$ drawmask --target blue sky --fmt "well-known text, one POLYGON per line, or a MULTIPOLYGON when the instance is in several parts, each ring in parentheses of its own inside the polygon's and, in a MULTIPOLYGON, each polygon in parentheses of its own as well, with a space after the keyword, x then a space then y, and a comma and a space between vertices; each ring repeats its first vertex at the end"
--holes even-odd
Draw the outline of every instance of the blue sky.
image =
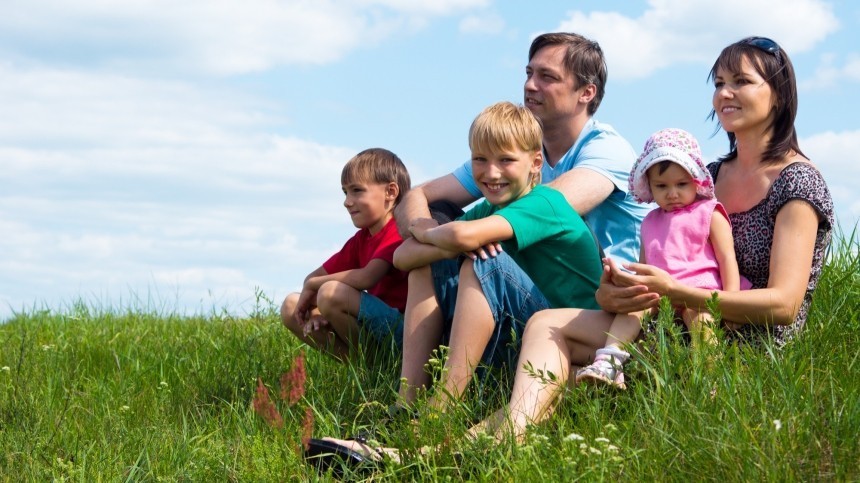
POLYGON ((669 126, 687 129, 699 138, 710 160, 726 151, 727 139, 707 120, 712 92, 706 74, 722 47, 749 34, 771 36, 787 49, 796 67, 800 89, 798 128, 802 148, 821 170, 832 189, 841 226, 850 232, 860 217, 860 199, 855 195, 860 163, 860 3, 846 0, 690 0, 533 2, 477 0, 185 0, 75 1, 7 0, 0 21, 0 320, 22 310, 68 311, 78 299, 94 307, 189 313, 248 312, 258 292, 278 302, 355 231, 341 203, 340 166, 360 149, 376 146, 390 148, 404 159, 416 183, 446 173, 469 157, 466 136, 471 119, 485 106, 500 100, 521 102, 528 43, 539 32, 573 30, 601 42, 610 67, 606 97, 596 117, 615 126, 639 150, 650 133, 669 126))

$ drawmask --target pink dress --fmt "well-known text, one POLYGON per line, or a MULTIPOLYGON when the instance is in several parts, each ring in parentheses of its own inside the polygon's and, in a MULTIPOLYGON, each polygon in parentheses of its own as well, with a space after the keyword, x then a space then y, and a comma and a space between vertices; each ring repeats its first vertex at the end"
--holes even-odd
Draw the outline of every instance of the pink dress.
MULTIPOLYGON (((673 212, 666 212, 659 208, 650 212, 643 221, 641 228, 642 247, 647 263, 665 270, 677 280, 689 286, 705 289, 722 289, 722 283, 718 264, 709 237, 712 213, 717 210, 729 220, 725 208, 715 199, 703 199, 673 212)), ((741 276, 741 289, 745 290, 751 287, 750 281, 741 276)))

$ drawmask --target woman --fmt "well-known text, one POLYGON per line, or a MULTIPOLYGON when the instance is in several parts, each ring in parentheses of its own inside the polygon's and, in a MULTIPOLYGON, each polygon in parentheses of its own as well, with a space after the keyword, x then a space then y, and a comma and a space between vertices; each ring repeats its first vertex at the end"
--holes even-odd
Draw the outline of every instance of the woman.
MULTIPOLYGON (((729 213, 740 271, 752 282, 752 291, 720 293, 720 310, 733 337, 760 338, 770 333, 778 344, 783 345, 804 326, 813 292, 819 279, 834 220, 832 199, 821 174, 800 150, 794 125, 797 108, 797 93, 793 67, 786 53, 771 39, 751 36, 725 48, 709 73, 715 87, 711 117, 716 116, 729 138, 730 153, 708 167, 715 181, 715 194, 729 213)), ((621 285, 628 284, 639 290, 646 287, 649 294, 666 295, 675 303, 702 306, 710 294, 703 291, 687 290, 660 271, 647 266, 632 264, 636 276, 613 271, 612 278, 621 285)), ((605 282, 597 294, 603 308, 616 309, 613 299, 619 304, 634 303, 636 292, 620 291, 605 282)))

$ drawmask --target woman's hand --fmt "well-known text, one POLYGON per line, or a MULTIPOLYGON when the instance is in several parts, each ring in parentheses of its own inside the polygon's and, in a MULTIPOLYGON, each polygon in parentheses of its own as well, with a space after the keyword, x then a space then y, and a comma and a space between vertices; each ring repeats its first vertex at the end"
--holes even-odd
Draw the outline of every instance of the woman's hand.
POLYGON ((623 265, 629 272, 619 270, 611 275, 613 280, 617 285, 628 287, 630 286, 643 285, 651 292, 673 298, 677 282, 666 271, 651 265, 639 263, 630 263, 623 265))
POLYGON ((604 268, 598 290, 595 294, 596 300, 601 307, 608 312, 617 313, 628 313, 641 311, 658 306, 660 296, 658 293, 650 292, 647 286, 637 283, 622 275, 633 275, 623 273, 611 259, 607 258, 604 261, 604 268))

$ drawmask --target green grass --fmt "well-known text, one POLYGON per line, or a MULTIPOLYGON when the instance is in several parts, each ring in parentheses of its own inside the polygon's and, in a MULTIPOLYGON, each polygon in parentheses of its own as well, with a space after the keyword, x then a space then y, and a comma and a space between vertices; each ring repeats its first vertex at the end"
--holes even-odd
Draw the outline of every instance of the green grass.
POLYGON ((404 465, 389 465, 372 478, 403 480, 556 481, 593 480, 855 481, 860 479, 860 350, 860 285, 858 243, 853 236, 835 240, 803 336, 783 349, 721 346, 721 356, 709 363, 694 356, 665 323, 647 343, 651 349, 628 364, 629 388, 624 392, 582 387, 567 392, 553 419, 532 428, 524 445, 483 439, 468 442, 458 437, 474 418, 488 413, 506 398, 505 389, 492 387, 470 394, 460 411, 412 424, 401 420, 379 425, 395 395, 398 362, 380 356, 344 367, 314 352, 307 352, 305 396, 292 406, 278 396, 280 376, 294 367, 296 357, 305 350, 279 324, 275 304, 259 295, 258 309, 242 319, 217 314, 196 318, 133 311, 94 309, 81 302, 59 314, 48 310, 19 314, 0 326, 0 481, 286 481, 318 478, 299 457, 305 408, 312 408, 315 435, 345 436, 371 427, 385 443, 405 448, 404 465), (259 378, 265 383, 285 424, 271 427, 252 407, 259 378), (440 444, 440 451, 421 457, 416 451, 426 444, 440 444))

